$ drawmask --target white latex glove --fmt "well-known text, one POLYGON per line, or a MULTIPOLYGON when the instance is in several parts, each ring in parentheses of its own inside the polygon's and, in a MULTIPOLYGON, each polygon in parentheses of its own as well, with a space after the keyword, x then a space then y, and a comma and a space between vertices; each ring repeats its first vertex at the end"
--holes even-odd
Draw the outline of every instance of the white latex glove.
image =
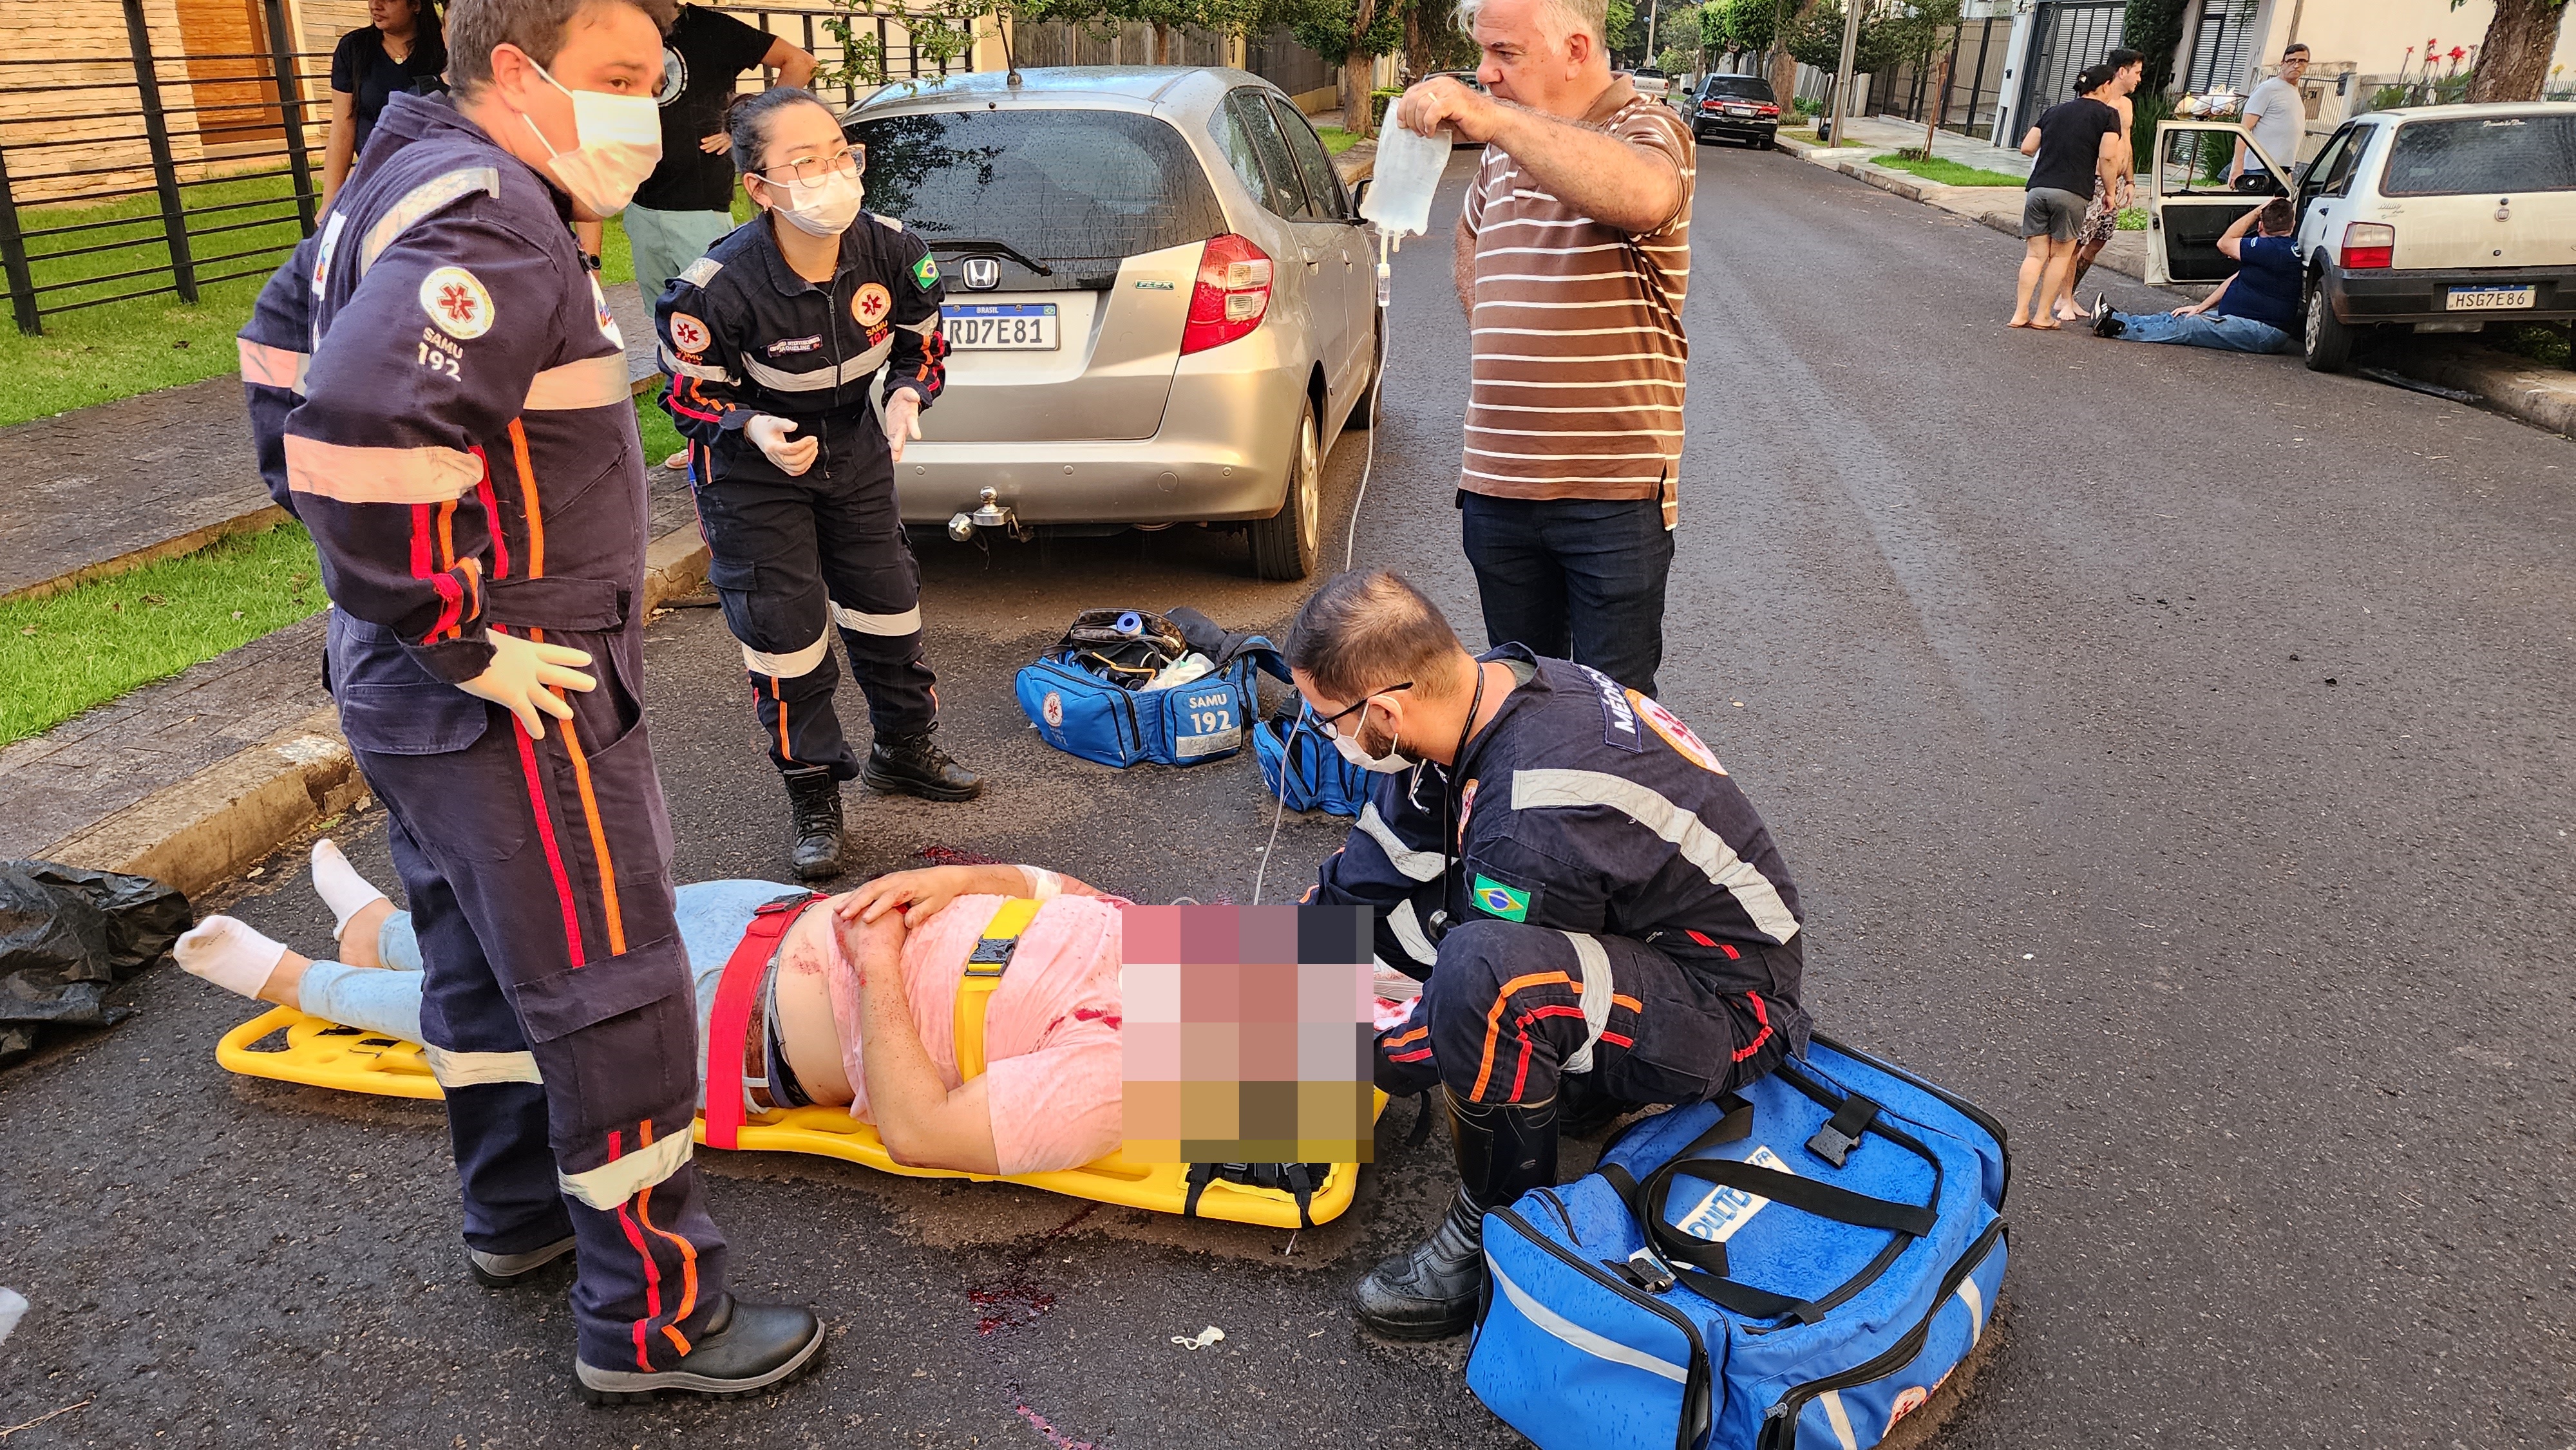
POLYGON ((799 476, 811 467, 819 447, 819 438, 810 435, 790 442, 786 436, 798 429, 797 423, 771 415, 762 414, 754 417, 744 425, 743 432, 773 464, 790 476, 799 476))
POLYGON ((578 668, 589 665, 592 657, 585 651, 487 631, 486 640, 495 650, 490 664, 482 674, 458 685, 461 690, 510 709, 533 740, 545 737, 541 713, 568 720, 573 716, 572 706, 552 692, 553 687, 586 692, 596 687, 596 679, 578 668))
POLYGON ((897 390, 888 396, 884 409, 884 425, 891 461, 899 463, 902 459, 907 440, 918 440, 922 435, 918 420, 920 409, 919 395, 910 388, 897 390))

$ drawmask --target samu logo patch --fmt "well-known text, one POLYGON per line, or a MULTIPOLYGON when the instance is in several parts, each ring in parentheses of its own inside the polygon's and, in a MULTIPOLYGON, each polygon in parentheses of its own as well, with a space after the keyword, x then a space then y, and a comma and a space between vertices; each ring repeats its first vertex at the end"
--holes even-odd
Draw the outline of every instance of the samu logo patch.
POLYGON ((1471 895, 1478 908, 1493 917, 1516 922, 1525 922, 1532 904, 1532 894, 1479 874, 1472 879, 1471 895))

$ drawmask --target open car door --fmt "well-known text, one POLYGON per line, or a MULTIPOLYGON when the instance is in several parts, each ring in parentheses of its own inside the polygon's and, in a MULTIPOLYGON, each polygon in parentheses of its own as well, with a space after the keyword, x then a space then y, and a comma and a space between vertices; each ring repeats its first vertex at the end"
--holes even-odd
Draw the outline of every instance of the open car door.
POLYGON ((2250 210, 2288 193, 2287 172, 2260 149, 2245 126, 2227 121, 2166 120, 2158 122, 2150 186, 2149 284, 2216 283, 2231 275, 2238 265, 2219 251, 2215 243, 2227 228, 2250 210), (2244 190, 2228 175, 2239 140, 2262 166, 2261 179, 2244 190))

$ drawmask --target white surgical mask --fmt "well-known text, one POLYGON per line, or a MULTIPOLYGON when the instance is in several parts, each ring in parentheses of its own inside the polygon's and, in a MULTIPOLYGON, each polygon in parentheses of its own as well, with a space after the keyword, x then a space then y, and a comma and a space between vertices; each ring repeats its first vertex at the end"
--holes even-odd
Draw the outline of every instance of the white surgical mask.
POLYGON ((569 90, 531 59, 538 75, 572 100, 576 135, 572 150, 558 150, 524 111, 521 116, 548 151, 553 178, 585 209, 604 219, 626 207, 638 186, 656 169, 662 152, 659 110, 655 96, 569 90))
POLYGON ((863 203, 864 193, 860 179, 832 170, 811 187, 795 181, 783 186, 762 178, 773 200, 772 211, 811 236, 828 237, 843 233, 857 217, 863 203))
MULTIPOLYGON (((1396 751, 1391 740, 1388 755, 1378 756, 1369 754, 1357 739, 1359 726, 1356 722, 1347 734, 1337 729, 1333 736, 1333 744, 1344 759, 1366 771, 1379 774, 1397 774, 1412 768, 1414 763, 1396 751)), ((1365 721, 1366 709, 1364 704, 1360 714, 1360 721, 1365 721)))

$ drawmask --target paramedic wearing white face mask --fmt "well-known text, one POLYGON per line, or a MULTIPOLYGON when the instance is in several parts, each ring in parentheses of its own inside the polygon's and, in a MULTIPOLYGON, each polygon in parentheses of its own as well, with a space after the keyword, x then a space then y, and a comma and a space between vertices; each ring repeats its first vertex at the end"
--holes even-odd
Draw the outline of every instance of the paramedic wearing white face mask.
POLYGON ((576 245, 572 223, 614 212, 655 161, 664 0, 456 0, 447 17, 452 96, 395 96, 377 122, 364 167, 261 294, 239 345, 257 451, 270 492, 310 528, 333 601, 325 673, 358 767, 386 811, 392 858, 410 900, 421 965, 421 1040, 445 1094, 471 1275, 491 1288, 562 1281, 546 1268, 570 1254, 578 1384, 601 1403, 677 1390, 733 1394, 784 1382, 817 1359, 823 1330, 809 1310, 737 1303, 690 1153, 695 1101, 693 994, 669 885, 670 834, 642 704, 646 490, 622 339, 576 245))
POLYGON ((940 273, 925 244, 893 221, 863 212, 865 155, 847 141, 834 115, 808 92, 780 86, 738 102, 726 121, 746 193, 763 211, 681 272, 656 305, 660 365, 670 378, 661 401, 695 453, 699 516, 711 550, 710 577, 745 658, 764 742, 788 794, 790 855, 799 880, 827 880, 843 869, 842 782, 858 777, 872 790, 956 802, 979 795, 983 783, 936 745, 935 677, 924 659, 918 568, 900 524, 893 469, 944 382, 940 273), (834 708, 836 632, 866 698, 874 739, 864 763, 851 751, 834 708), (884 375, 883 417, 871 403, 872 385, 884 375))
POLYGON ((1381 1337, 1427 1340, 1461 1332, 1472 1322, 1484 1277, 1482 1215, 1555 1180, 1559 1125, 1580 1133, 1632 1106, 1711 1099, 1769 1071, 1807 1038, 1800 998, 1803 944, 1796 891, 1763 824, 1708 746, 1660 703, 1589 668, 1508 645, 1473 657, 1430 601, 1392 573, 1352 574, 1328 582, 1298 614, 1285 655, 1311 713, 1345 756, 1373 773, 1370 800, 1344 846, 1325 862, 1306 903, 1372 907, 1378 959, 1425 982, 1409 1016, 1376 1038, 1375 1082, 1392 1095, 1441 1094, 1461 1180, 1446 1216, 1423 1245, 1376 1268, 1356 1290, 1358 1319, 1381 1337))

